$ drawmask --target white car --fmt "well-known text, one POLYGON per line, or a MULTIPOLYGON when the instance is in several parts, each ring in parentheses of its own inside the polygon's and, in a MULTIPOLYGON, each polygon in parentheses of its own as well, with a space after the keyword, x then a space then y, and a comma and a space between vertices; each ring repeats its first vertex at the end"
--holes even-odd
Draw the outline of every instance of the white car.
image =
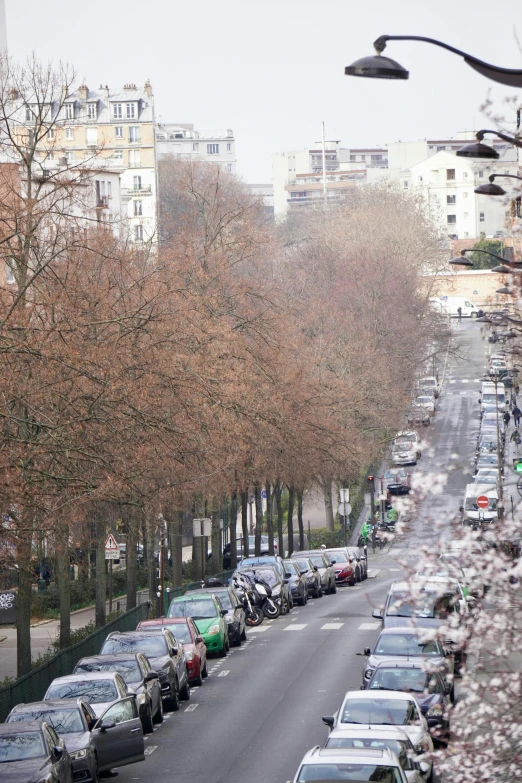
POLYGON ((317 781, 321 783, 328 781, 356 781, 360 783, 371 783, 375 781, 385 781, 391 783, 407 783, 407 779, 396 754, 386 748, 380 749, 335 749, 321 748, 317 746, 305 755, 294 778, 294 783, 302 783, 310 781, 317 781))
POLYGON ((417 464, 418 454, 414 444, 410 441, 402 440, 400 442, 394 441, 392 448, 392 462, 394 466, 413 465, 417 464))
POLYGON ((435 401, 433 397, 428 395, 418 395, 413 404, 416 406, 424 408, 430 415, 434 415, 435 411, 435 401))
POLYGON ((425 777, 429 771, 429 766, 426 761, 419 762, 415 760, 415 750, 410 738, 399 728, 385 726, 371 729, 359 727, 334 729, 329 734, 324 747, 328 748, 379 749, 387 748, 396 754, 405 774, 408 783, 424 783, 425 777))
POLYGON ((498 471, 494 469, 484 468, 480 468, 473 478, 474 484, 483 484, 497 486, 498 482, 498 471))
POLYGON ((435 376, 429 376, 419 380, 417 385, 419 389, 428 389, 432 392, 434 397, 438 398, 440 394, 440 386, 435 376))
MULTIPOLYGON (((406 733, 418 754, 431 754, 434 748, 433 741, 428 729, 428 725, 414 697, 409 693, 383 690, 378 693, 370 690, 347 691, 339 710, 334 716, 323 717, 323 722, 331 729, 351 728, 363 725, 371 730, 379 728, 384 725, 397 727, 406 733)), ((429 765, 428 777, 431 773, 432 761, 427 758, 426 761, 429 765)))

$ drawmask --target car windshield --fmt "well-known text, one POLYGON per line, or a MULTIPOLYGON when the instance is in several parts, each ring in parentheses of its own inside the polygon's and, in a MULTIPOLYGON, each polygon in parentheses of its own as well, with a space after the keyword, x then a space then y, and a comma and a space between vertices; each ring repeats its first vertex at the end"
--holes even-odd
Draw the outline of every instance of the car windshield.
POLYGON ((35 730, 34 732, 23 732, 13 735, 9 734, 0 736, 0 763, 6 763, 47 756, 41 733, 35 730))
POLYGON ((25 710, 11 714, 8 720, 9 723, 23 721, 45 721, 51 725, 58 734, 78 733, 86 731, 85 730, 80 711, 78 708, 66 709, 51 709, 40 708, 31 710, 25 710))
POLYGON ((169 617, 191 617, 195 620, 210 619, 218 616, 218 611, 215 602, 210 598, 198 599, 183 601, 174 600, 171 604, 169 610, 169 617))
POLYGON ((388 739, 337 737, 335 735, 328 738, 325 747, 337 749, 347 748, 362 749, 374 749, 381 750, 387 748, 397 755, 404 770, 411 770, 415 768, 413 761, 408 755, 408 751, 409 747, 407 741, 388 739))
POLYGON ((403 633, 396 633, 392 634, 382 634, 376 644, 373 655, 384 655, 393 657, 398 656, 441 656, 441 651, 438 642, 433 640, 425 642, 419 641, 419 637, 415 634, 403 633))
POLYGON ((377 696, 375 699, 371 698, 362 699, 352 698, 346 700, 343 706, 341 722, 345 723, 391 725, 413 725, 417 720, 417 714, 414 701, 410 699, 388 699, 377 696))
POLYGON ((398 452, 402 452, 406 451, 413 450, 413 445, 410 441, 407 441, 399 443, 394 443, 392 451, 396 453, 398 452))
POLYGON ((192 639, 188 625, 185 623, 176 623, 170 624, 166 624, 145 626, 148 630, 160 630, 164 628, 168 628, 177 640, 184 643, 191 643, 192 639))
POLYGON ((285 561, 284 563, 285 571, 290 574, 292 575, 296 575, 297 573, 295 567, 293 563, 289 561, 285 561))
POLYGON ((432 400, 432 398, 426 395, 427 396, 421 396, 417 397, 417 403, 422 405, 423 404, 431 404, 432 400))
POLYGON ((296 560, 296 561, 299 567, 302 571, 305 570, 310 570, 310 563, 306 560, 296 560))
POLYGON ((454 597, 451 595, 442 595, 432 592, 425 591, 417 600, 412 600, 411 596, 396 593, 391 596, 386 611, 386 616, 432 618, 439 619, 447 616, 449 612, 453 611, 454 597))
POLYGON ((126 652, 141 652, 150 657, 157 657, 167 655, 167 646, 165 638, 161 633, 157 635, 143 636, 134 636, 130 637, 122 636, 107 639, 102 647, 101 654, 114 654, 126 652))
POLYGON ((318 568, 325 568, 325 563, 322 555, 313 555, 313 554, 309 556, 310 561, 318 568))
POLYGON ((270 569, 256 568, 248 572, 251 577, 257 577, 261 579, 267 583, 271 587, 277 584, 279 580, 274 570, 270 569))
MULTIPOLYGON (((469 511, 476 510, 484 510, 484 508, 477 505, 477 498, 471 498, 467 497, 465 504, 465 510, 469 511)), ((486 510, 495 510, 497 505, 497 498, 488 498, 489 504, 486 510)))
POLYGON ((94 704, 114 701, 118 699, 118 693, 115 685, 112 680, 96 680, 84 680, 51 683, 45 698, 46 700, 61 699, 71 699, 82 697, 86 699, 89 703, 94 704))
POLYGON ((344 563, 349 562, 349 558, 346 553, 342 552, 327 552, 328 556, 336 561, 336 563, 344 563))
POLYGON ((441 692, 438 679, 435 675, 427 673, 419 669, 416 669, 379 667, 374 673, 369 686, 370 689, 378 689, 422 693, 426 692, 432 694, 441 692))
POLYGON ((126 683, 137 682, 142 679, 142 675, 136 659, 132 658, 127 660, 109 660, 105 662, 98 661, 88 662, 80 662, 76 665, 73 673, 100 672, 110 672, 112 671, 120 673, 123 677, 126 683))
POLYGON ((504 395, 484 394, 482 398, 482 404, 495 405, 497 401, 499 406, 505 405, 505 399, 504 395))
POLYGON ((477 463, 477 465, 498 465, 498 458, 496 454, 481 454, 477 463))
POLYGON ((431 386, 434 387, 436 386, 436 379, 424 378, 419 383, 420 386, 429 387, 431 386))
POLYGON ((217 590, 215 594, 216 594, 220 601, 224 609, 230 610, 234 609, 228 590, 222 590, 224 591, 217 590))
POLYGON ((402 783, 400 772, 398 768, 372 763, 357 764, 349 763, 329 763, 319 764, 304 764, 299 773, 298 782, 314 781, 321 783, 328 781, 352 781, 360 783, 365 783, 371 781, 379 781, 379 783, 402 783))

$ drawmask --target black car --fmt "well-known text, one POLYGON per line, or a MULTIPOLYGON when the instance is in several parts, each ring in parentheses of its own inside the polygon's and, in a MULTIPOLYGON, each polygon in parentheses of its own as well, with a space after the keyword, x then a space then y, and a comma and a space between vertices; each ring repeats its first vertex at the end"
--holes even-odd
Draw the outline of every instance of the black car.
POLYGON ((292 562, 296 563, 307 586, 308 596, 312 595, 315 598, 320 598, 323 594, 321 580, 321 576, 318 569, 307 556, 292 556, 292 562))
POLYGON ((16 705, 6 719, 7 724, 24 724, 28 721, 43 722, 51 727, 66 744, 72 763, 73 780, 83 783, 97 783, 99 773, 144 760, 144 741, 134 698, 128 697, 113 704, 98 718, 88 703, 83 698, 45 701, 16 705))
POLYGON ((0 725, 0 752, 1 778, 4 783, 33 783, 43 781, 56 781, 56 783, 72 783, 73 778, 71 758, 65 747, 64 741, 58 737, 55 731, 50 724, 44 721, 28 721, 21 723, 0 725))
POLYGON ((82 658, 75 666, 73 674, 89 672, 101 672, 114 671, 120 673, 129 689, 136 694, 140 716, 144 733, 153 733, 153 723, 163 723, 163 703, 158 674, 152 668, 146 656, 142 653, 122 653, 110 655, 100 655, 82 658))
POLYGON ((292 595, 293 602, 301 606, 307 605, 308 597, 308 589, 306 580, 301 572, 299 565, 291 559, 284 560, 285 573, 292 595))
POLYGON ((177 712, 180 708, 180 698, 184 700, 190 699, 190 689, 183 645, 176 640, 170 631, 166 629, 160 631, 113 632, 108 635, 99 654, 104 655, 126 652, 144 652, 154 669, 158 673, 162 692, 162 698, 166 706, 177 712))
POLYGON ((240 647, 242 643, 246 638, 245 612, 243 606, 230 587, 217 585, 211 587, 187 591, 186 595, 199 594, 212 594, 217 596, 221 604, 226 611, 225 619, 228 627, 229 642, 231 646, 235 646, 240 647))

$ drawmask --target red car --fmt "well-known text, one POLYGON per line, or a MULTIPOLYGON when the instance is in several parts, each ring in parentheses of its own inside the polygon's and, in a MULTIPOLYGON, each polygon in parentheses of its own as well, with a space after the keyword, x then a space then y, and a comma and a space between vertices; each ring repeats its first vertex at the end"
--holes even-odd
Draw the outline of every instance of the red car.
POLYGON ((208 676, 207 667, 207 648, 194 622, 191 617, 179 618, 169 618, 163 617, 151 620, 141 621, 138 625, 136 630, 158 630, 165 627, 169 629, 179 642, 183 645, 187 666, 188 677, 190 684, 200 686, 203 680, 208 676))

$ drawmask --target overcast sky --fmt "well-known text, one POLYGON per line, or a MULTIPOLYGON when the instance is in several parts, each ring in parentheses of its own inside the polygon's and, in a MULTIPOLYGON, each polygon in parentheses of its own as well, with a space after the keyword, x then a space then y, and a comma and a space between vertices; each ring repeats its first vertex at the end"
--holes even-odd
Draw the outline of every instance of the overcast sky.
POLYGON ((339 139, 347 146, 372 146, 394 141, 452 137, 457 131, 487 127, 479 109, 490 89, 501 111, 503 98, 514 92, 495 85, 469 68, 461 58, 426 44, 399 42, 389 44, 386 53, 410 71, 410 81, 395 82, 344 77, 344 65, 373 52, 372 41, 382 34, 412 34, 438 38, 491 63, 512 68, 522 68, 522 55, 517 46, 514 29, 522 36, 522 0, 323 0, 147 0, 23 0, 6 0, 8 45, 11 56, 21 61, 34 50, 39 58, 73 63, 81 80, 96 88, 101 83, 117 88, 127 82, 142 84, 150 77, 154 90, 157 116, 166 121, 192 122, 199 129, 232 128, 237 139, 238 173, 249 182, 270 182, 272 152, 304 148, 320 138, 320 123, 324 119, 328 139, 339 139))

